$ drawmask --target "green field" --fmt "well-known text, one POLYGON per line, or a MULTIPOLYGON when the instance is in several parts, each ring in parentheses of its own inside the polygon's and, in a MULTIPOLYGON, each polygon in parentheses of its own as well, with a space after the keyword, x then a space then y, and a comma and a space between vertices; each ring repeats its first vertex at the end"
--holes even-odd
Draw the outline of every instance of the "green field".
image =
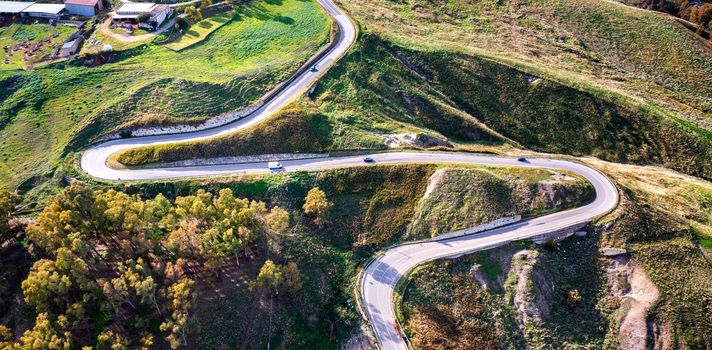
MULTIPOLYGON (((176 40, 165 45, 165 47, 175 51, 179 51, 204 40, 213 32, 229 22, 236 14, 232 11, 227 11, 205 19, 198 22, 192 25, 176 40)), ((254 24, 244 20, 240 25, 247 26, 254 24)))
MULTIPOLYGON (((146 42, 114 47, 118 51, 105 57, 110 62, 90 68, 81 60, 58 64, 28 72, 0 67, 0 85, 6 88, 0 93, 0 179, 3 187, 12 188, 33 176, 50 176, 58 161, 65 152, 83 147, 91 139, 110 130, 129 125, 162 125, 180 122, 196 123, 206 118, 247 106, 288 75, 326 43, 330 33, 331 21, 321 7, 314 1, 285 0, 278 2, 258 2, 238 10, 239 16, 212 33, 208 39, 178 53, 159 45, 146 42)), ((106 39, 98 32, 97 39, 106 39)))
POLYGON ((6 27, 0 27, 0 48, 4 48, 0 53, 0 70, 24 68, 32 64, 49 58, 53 52, 56 46, 61 46, 72 33, 76 32, 76 28, 62 25, 52 26, 48 24, 36 23, 38 24, 26 24, 14 23, 6 27), (43 43, 37 52, 33 52, 31 56, 25 56, 25 51, 29 51, 29 49, 23 49, 18 47, 18 51, 12 50, 15 46, 24 42, 33 45, 45 39, 49 39, 49 42, 43 43), (23 58, 27 58, 26 62, 23 58), (5 63, 6 58, 8 63, 5 63))

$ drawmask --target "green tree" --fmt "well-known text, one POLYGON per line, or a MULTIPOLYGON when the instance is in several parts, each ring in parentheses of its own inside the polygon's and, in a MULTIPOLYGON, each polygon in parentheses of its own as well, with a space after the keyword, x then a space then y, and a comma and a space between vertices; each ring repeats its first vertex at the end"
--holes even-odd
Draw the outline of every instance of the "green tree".
POLYGON ((140 304, 150 304, 155 307, 156 311, 160 316, 161 312, 156 296, 157 287, 151 274, 152 272, 141 257, 136 260, 128 260, 124 263, 120 262, 117 264, 118 276, 110 280, 103 283, 103 289, 107 298, 115 304, 124 302, 134 309, 140 304))
POLYGON ((186 336, 187 329, 190 318, 190 310, 195 297, 195 293, 193 289, 194 281, 187 278, 183 278, 178 282, 170 286, 168 292, 169 308, 171 312, 170 318, 160 325, 160 330, 168 333, 166 339, 169 343, 172 349, 187 345, 186 336))
POLYGON ((319 224, 325 220, 329 210, 333 205, 327 198, 325 192, 317 187, 313 187, 307 194, 303 207, 304 213, 315 216, 317 224, 319 224))
POLYGON ((213 1, 211 0, 202 0, 200 6, 201 13, 206 7, 213 5, 213 1))
POLYGON ((150 18, 150 14, 146 12, 143 12, 139 14, 136 19, 139 23, 146 23, 150 18))
POLYGON ((10 232, 10 229, 8 223, 14 210, 16 206, 20 201, 20 197, 13 193, 5 190, 0 189, 0 244, 5 241, 14 237, 14 233, 10 232))
POLYGON ((282 282, 282 268, 271 260, 267 260, 262 266, 258 275, 256 279, 252 281, 250 286, 252 289, 257 288, 269 290, 275 290, 279 287, 282 282))
POLYGON ((278 207, 274 207, 269 214, 265 216, 265 221, 268 227, 275 232, 282 233, 287 231, 289 227, 290 222, 290 218, 289 213, 285 210, 278 207))
POLYGON ((0 349, 4 349, 11 350, 13 349, 13 336, 12 332, 9 328, 5 326, 0 324, 0 349))
POLYGON ((66 247, 57 252, 58 257, 56 261, 45 259, 40 260, 34 263, 27 278, 21 284, 25 300, 28 304, 32 305, 40 312, 65 310, 75 295, 82 291, 89 291, 92 287, 92 283, 88 276, 88 266, 83 260, 73 254, 66 247))
POLYGON ((250 290, 258 289, 261 293, 265 292, 269 292, 269 321, 268 350, 270 347, 271 336, 272 328, 272 319, 273 297, 282 283, 283 274, 282 267, 276 264, 272 260, 267 260, 262 266, 258 275, 255 280, 250 283, 250 290))
POLYGON ((23 334, 21 338, 21 343, 18 349, 27 350, 68 350, 72 348, 72 334, 67 330, 68 322, 67 317, 63 315, 58 316, 55 320, 47 313, 41 313, 37 315, 34 327, 23 334))
POLYGON ((80 235, 91 234, 104 231, 106 226, 104 215, 105 207, 94 201, 94 194, 85 184, 75 181, 52 200, 48 206, 40 213, 34 223, 27 227, 28 238, 34 242, 46 252, 51 254, 61 247, 70 247, 72 240, 69 236, 78 232, 80 235))
POLYGON ((199 234, 200 230, 195 221, 191 221, 183 220, 177 228, 169 233, 166 239, 167 248, 180 257, 198 257, 199 255, 200 235, 199 234))
POLYGON ((98 350, 129 350, 130 343, 128 339, 120 334, 118 334, 113 331, 109 329, 104 329, 97 337, 95 349, 98 350))
POLYGON ((195 23, 198 22, 203 19, 201 12, 193 6, 191 5, 185 8, 185 13, 190 20, 195 23))

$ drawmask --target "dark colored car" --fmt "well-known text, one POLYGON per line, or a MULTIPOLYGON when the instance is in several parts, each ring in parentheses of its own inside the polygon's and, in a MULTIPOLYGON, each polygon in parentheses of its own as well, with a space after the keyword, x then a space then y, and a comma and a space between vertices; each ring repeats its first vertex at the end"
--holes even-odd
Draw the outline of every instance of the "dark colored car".
POLYGON ((517 160, 520 162, 527 162, 527 159, 524 157, 519 157, 517 160))
POLYGON ((363 161, 367 163, 373 163, 376 161, 371 157, 369 157, 367 156, 363 158, 363 161))

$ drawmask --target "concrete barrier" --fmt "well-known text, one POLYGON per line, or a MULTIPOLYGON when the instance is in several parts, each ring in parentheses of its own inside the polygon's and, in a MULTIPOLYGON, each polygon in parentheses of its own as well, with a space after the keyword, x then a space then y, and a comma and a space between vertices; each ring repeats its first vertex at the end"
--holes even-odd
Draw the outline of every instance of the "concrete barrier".
POLYGON ((472 227, 460 230, 437 236, 433 240, 435 241, 447 239, 455 237, 463 236, 481 232, 489 230, 521 221, 522 218, 520 214, 515 216, 504 217, 487 223, 472 227))

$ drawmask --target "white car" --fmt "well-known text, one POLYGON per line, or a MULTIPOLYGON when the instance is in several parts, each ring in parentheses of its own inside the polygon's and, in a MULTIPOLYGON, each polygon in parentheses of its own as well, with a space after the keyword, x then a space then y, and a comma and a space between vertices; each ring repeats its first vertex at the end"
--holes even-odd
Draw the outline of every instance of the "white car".
POLYGON ((273 171, 283 169, 282 163, 274 161, 276 162, 269 162, 268 164, 268 168, 273 171))

